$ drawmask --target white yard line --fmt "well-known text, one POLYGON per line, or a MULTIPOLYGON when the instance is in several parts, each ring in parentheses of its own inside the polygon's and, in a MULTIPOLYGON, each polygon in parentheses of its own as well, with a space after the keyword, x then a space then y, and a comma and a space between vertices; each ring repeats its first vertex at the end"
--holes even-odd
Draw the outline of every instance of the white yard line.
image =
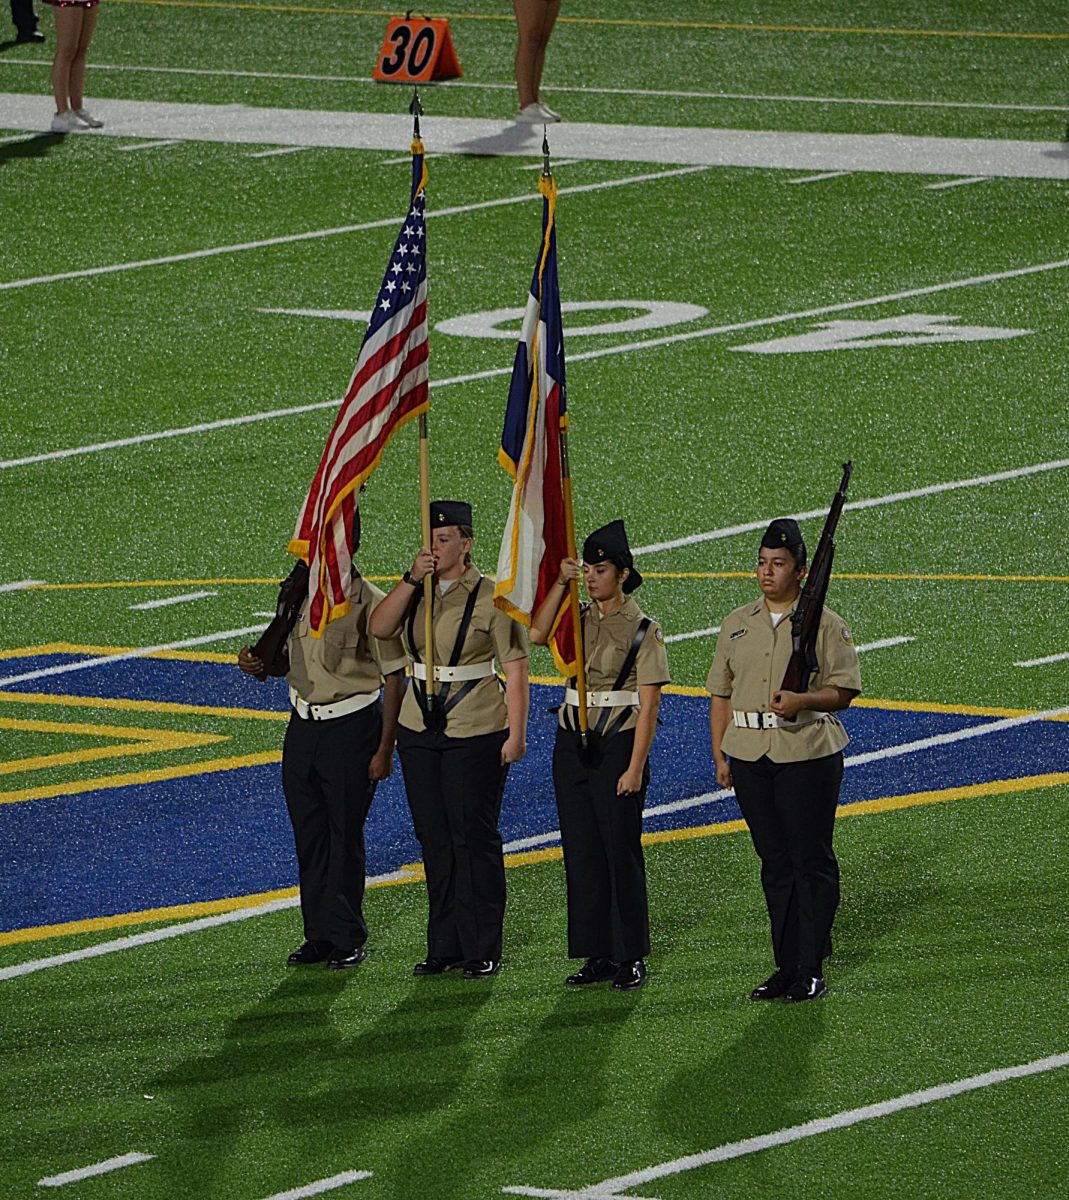
MULTIPOLYGON (((925 109, 960 109, 1000 112, 1069 113, 1069 106, 930 100, 903 100, 891 98, 843 97, 778 94, 712 92, 706 91, 575 86, 556 86, 550 89, 553 94, 604 95, 745 102, 918 108, 925 109)), ((381 84, 371 77, 357 76, 235 70, 123 64, 101 64, 93 61, 93 71, 184 75, 208 77, 298 81, 296 82, 359 84, 381 89, 381 84)), ((515 92, 515 84, 453 80, 444 85, 449 91, 472 90, 515 92)), ((38 59, 32 60, 6 59, 7 65, 50 69, 51 61, 38 59)))
MULTIPOLYGON (((373 221, 322 229, 203 249, 149 259, 110 264, 103 266, 15 280, 0 283, 0 291, 18 289, 30 286, 128 271, 313 240, 398 226, 403 213, 373 221)), ((705 165, 694 165, 631 175, 594 183, 558 188, 558 195, 580 194, 691 174, 709 170, 705 165)), ((522 195, 499 198, 436 210, 427 214, 432 220, 518 204, 533 203, 541 198, 536 193, 526 192, 522 195)))
POLYGON ((208 635, 190 638, 164 644, 140 648, 115 654, 93 657, 66 664, 40 669, 0 678, 0 687, 50 676, 60 675, 104 665, 110 665, 160 652, 188 648, 261 632, 261 626, 243 628, 228 630, 208 635))
POLYGON ((916 640, 914 636, 898 636, 858 645, 855 648, 858 653, 887 648, 912 642, 916 640))
MULTIPOLYGON (((42 970, 134 948, 284 910, 299 907, 299 896, 270 901, 253 907, 244 908, 170 925, 154 930, 131 935, 96 944, 74 951, 0 968, 0 981, 23 976, 42 970)), ((367 878, 367 887, 404 880, 411 877, 411 871, 400 870, 367 878)))
MULTIPOLYGON (((570 362, 587 361, 726 333, 737 332, 971 286, 975 286, 1069 267, 1069 260, 1058 261, 937 284, 921 288, 772 316, 568 355, 570 362)), ((338 400, 329 400, 129 437, 90 445, 41 453, 0 462, 0 470, 209 431, 336 407, 338 400)), ((0 290, 24 284, 134 268, 293 241, 396 224, 397 218, 364 225, 285 237, 257 243, 199 251, 164 258, 0 285, 0 290)), ((955 483, 944 484, 869 501, 847 503, 846 508, 872 506, 946 490, 992 482, 1069 465, 1069 459, 955 483)), ((768 519, 637 548, 635 554, 669 549, 764 528, 768 519)), ((688 167, 599 183, 559 189, 559 194, 578 193, 691 173, 705 168, 688 167)), ((432 389, 512 374, 512 365, 430 382, 432 389)), ((522 202, 530 197, 524 196, 442 211, 439 215, 452 215, 477 208, 522 202)), ((824 515, 823 509, 796 516, 800 520, 824 515)))
POLYGON ((267 1200, 301 1200, 340 1188, 354 1182, 373 1177, 373 1172, 356 1170, 342 1173, 268 1197, 267 1200))
MULTIPOLYGON (((1069 459, 1062 459, 1008 470, 962 480, 942 483, 843 504, 844 510, 860 510, 888 505, 947 492, 997 483, 1062 469, 1069 467, 1069 459)), ((632 554, 637 555, 669 550, 765 529, 771 518, 764 517, 757 520, 635 548, 632 554)), ((818 509, 792 515, 796 521, 826 517, 826 509, 818 509)))
POLYGON ((784 182, 793 185, 806 184, 844 177, 853 173, 846 171, 831 171, 812 175, 789 179, 784 182))
POLYGON ((133 152, 167 147, 182 144, 181 139, 160 139, 149 141, 117 146, 113 148, 119 152, 133 152))
POLYGON ((991 176, 972 176, 924 185, 927 190, 939 190, 967 185, 982 182, 990 181, 991 176))
POLYGON ((1014 662, 1014 665, 1022 668, 1027 668, 1044 665, 1069 659, 1069 652, 1064 652, 1034 659, 1014 662))
POLYGON ((0 584, 0 593, 9 592, 13 592, 35 587, 45 582, 42 580, 31 579, 3 584, 0 584))
POLYGON ((880 1118, 1007 1082, 1057 1070, 1069 1066, 1069 1053, 1060 1053, 1018 1065, 1001 1068, 905 1094, 883 1101, 844 1111, 765 1134, 726 1144, 630 1173, 614 1177, 588 1187, 570 1190, 551 1190, 509 1186, 502 1189, 506 1194, 589 1200, 635 1200, 619 1194, 625 1191, 661 1179, 716 1163, 726 1161, 880 1118))
POLYGON ((714 627, 710 627, 690 632, 680 633, 664 636, 664 643, 672 643, 687 640, 711 636, 719 632, 721 627, 719 625, 714 627))
POLYGON ((156 1156, 139 1152, 132 1152, 111 1158, 85 1167, 40 1179, 36 1185, 40 1187, 58 1187, 108 1173, 132 1165, 153 1160, 156 1156))
POLYGON ((166 607, 200 599, 213 597, 218 595, 218 591, 200 591, 147 601, 129 606, 130 610, 151 610, 166 607))
POLYGON ((248 153, 245 157, 254 158, 262 158, 292 154, 305 151, 314 147, 300 146, 284 146, 261 151, 248 153))

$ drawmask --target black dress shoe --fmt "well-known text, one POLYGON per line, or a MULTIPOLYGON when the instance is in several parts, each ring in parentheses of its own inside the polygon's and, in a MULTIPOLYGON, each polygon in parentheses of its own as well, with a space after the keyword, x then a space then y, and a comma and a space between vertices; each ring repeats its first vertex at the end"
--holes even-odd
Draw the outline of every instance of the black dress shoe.
POLYGON ((428 956, 425 960, 417 963, 413 969, 413 975, 420 976, 436 975, 452 969, 460 965, 462 961, 460 958, 428 956))
POLYGON ((567 976, 565 983, 570 986, 582 986, 606 981, 615 977, 620 965, 608 958, 600 957, 591 958, 576 972, 567 976))
POLYGON ((614 976, 612 987, 616 990, 632 990, 641 987, 645 981, 647 976, 646 966, 642 959, 626 962, 621 962, 614 976))
POLYGON ((824 977, 808 974, 798 976, 785 993, 783 998, 788 1002, 799 1002, 818 999, 828 993, 824 977))
POLYGON ((329 958, 333 948, 330 942, 311 940, 306 940, 299 948, 288 956, 287 965, 293 966, 317 964, 323 962, 329 958))
POLYGON ((777 969, 770 977, 761 984, 754 988, 750 995, 751 1000, 757 1001, 774 999, 785 995, 793 982, 793 974, 782 969, 777 969))
POLYGON ((464 963, 463 974, 464 979, 476 979, 490 977, 498 973, 501 964, 499 960, 475 960, 464 963))
POLYGON ((37 30, 18 33, 15 40, 17 44, 39 44, 45 42, 45 35, 37 30))
POLYGON ((357 966, 365 960, 366 952, 362 946, 349 950, 334 949, 329 956, 327 963, 328 969, 339 970, 357 966))

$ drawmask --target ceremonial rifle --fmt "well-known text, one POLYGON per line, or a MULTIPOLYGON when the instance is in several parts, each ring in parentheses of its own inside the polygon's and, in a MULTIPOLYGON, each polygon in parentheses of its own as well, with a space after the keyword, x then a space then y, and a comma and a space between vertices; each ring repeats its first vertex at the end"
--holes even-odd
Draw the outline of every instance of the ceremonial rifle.
POLYGON ((285 652, 285 644, 290 633, 299 618, 302 607, 307 597, 309 568, 303 561, 299 561, 286 579, 281 582, 275 616, 252 649, 252 653, 264 663, 264 670, 255 676, 261 682, 265 682, 269 675, 284 675, 288 669, 288 659, 285 652))
POLYGON ((833 539, 840 518, 852 472, 852 460, 843 464, 843 477, 828 513, 806 581, 791 619, 792 633, 792 652, 780 689, 801 693, 807 692, 812 674, 819 668, 815 648, 830 577, 835 548, 833 539))

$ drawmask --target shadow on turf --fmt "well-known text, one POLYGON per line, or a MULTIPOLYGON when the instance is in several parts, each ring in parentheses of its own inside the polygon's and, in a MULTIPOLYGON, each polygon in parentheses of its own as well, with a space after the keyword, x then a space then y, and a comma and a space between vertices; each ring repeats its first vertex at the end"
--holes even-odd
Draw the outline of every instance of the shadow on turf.
POLYGON ((357 981, 360 972, 292 971, 277 988, 231 1022, 218 1052, 186 1061, 154 1082, 161 1098, 170 1104, 175 1142, 174 1195, 221 1196, 243 1164, 260 1166, 258 1185, 262 1190, 335 1174, 340 1157, 347 1169, 369 1169, 366 1150, 402 1141, 411 1127, 449 1107, 461 1093, 475 1057, 468 1030, 493 988, 456 979, 419 980, 401 1002, 385 1011, 354 1037, 343 1036, 347 1025, 361 1022, 366 1013, 362 1001, 346 1010, 344 999, 348 980, 357 981), (260 1154, 265 1133, 275 1156, 265 1162, 260 1154), (272 1167, 284 1177, 272 1179, 272 1167))
POLYGON ((0 144, 0 166, 11 160, 31 158, 41 158, 45 156, 57 145, 63 142, 66 135, 47 132, 39 134, 31 134, 19 141, 0 144))

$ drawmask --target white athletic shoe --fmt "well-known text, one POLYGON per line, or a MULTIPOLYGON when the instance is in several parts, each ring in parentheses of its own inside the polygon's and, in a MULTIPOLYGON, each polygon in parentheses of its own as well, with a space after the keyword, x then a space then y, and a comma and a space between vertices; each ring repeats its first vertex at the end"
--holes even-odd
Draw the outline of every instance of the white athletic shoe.
POLYGON ((102 128, 104 124, 103 121, 95 117, 84 108, 80 108, 74 111, 76 117, 84 126, 95 129, 102 128))
POLYGON ((519 110, 515 119, 520 123, 545 123, 547 119, 541 105, 537 102, 532 102, 519 110))
POLYGON ((536 103, 542 112, 544 121, 550 123, 562 121, 561 115, 551 108, 544 102, 540 100, 536 103))
POLYGON ((74 132, 82 128, 74 112, 70 110, 61 113, 57 113, 53 118, 51 122, 51 132, 63 134, 74 132))

